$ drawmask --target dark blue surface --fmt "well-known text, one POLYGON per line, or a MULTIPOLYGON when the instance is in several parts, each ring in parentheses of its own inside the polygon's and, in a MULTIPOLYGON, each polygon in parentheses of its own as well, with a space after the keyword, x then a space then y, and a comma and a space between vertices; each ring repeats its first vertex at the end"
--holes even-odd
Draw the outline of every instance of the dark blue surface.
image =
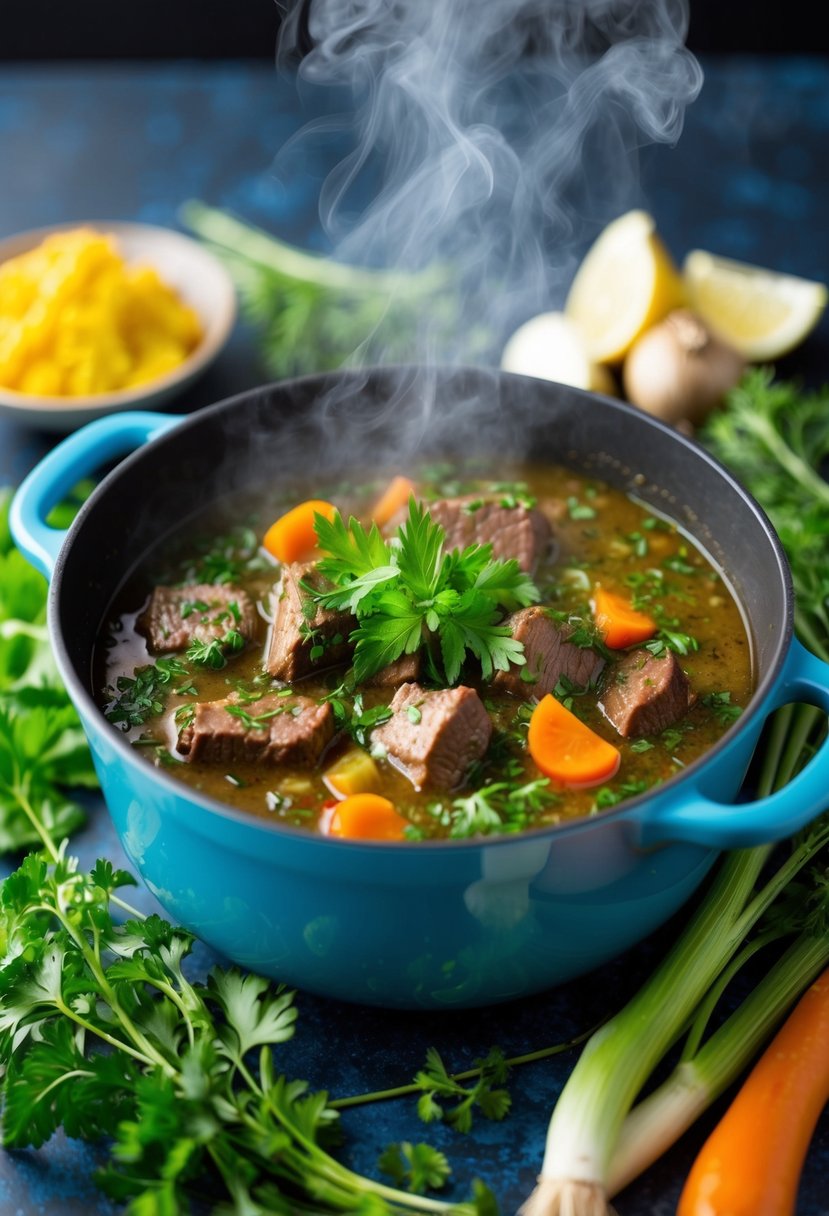
MULTIPOLYGON (((304 119, 293 84, 264 66, 183 64, 129 67, 5 68, 0 76, 0 238, 24 228, 68 220, 133 219, 177 226, 177 208, 190 196, 228 208, 298 243, 325 249, 315 207, 321 180, 340 152, 332 136, 292 158, 290 174, 279 179, 271 170, 275 156, 304 119)), ((675 148, 647 148, 642 155, 640 190, 628 205, 648 207, 677 258, 696 246, 829 282, 829 184, 825 151, 829 134, 829 63, 821 60, 705 60, 705 84, 675 148)), ((670 926, 655 939, 605 969, 545 996, 477 1013, 390 1015, 299 996, 300 1020, 295 1041, 280 1052, 284 1069, 340 1095, 404 1083, 420 1065, 426 1045, 437 1045, 452 1068, 462 1068, 496 1042, 512 1055, 568 1038, 614 1009, 644 978, 671 931, 670 926)), ((354 1168, 372 1173, 379 1151, 391 1139, 427 1139, 446 1150, 455 1167, 453 1195, 462 1196, 474 1174, 490 1183, 508 1216, 528 1193, 540 1165, 548 1114, 573 1061, 565 1056, 515 1071, 512 1083, 514 1110, 504 1124, 478 1123, 469 1138, 417 1123, 411 1101, 372 1105, 344 1116, 347 1157, 354 1168)), ((79 1146, 57 1138, 41 1152, 0 1157, 0 1211, 30 1216, 108 1216, 115 1211, 89 1184, 93 1155, 79 1146)), ((617 1201, 621 1216, 670 1216, 696 1149, 722 1104, 617 1201)), ((264 380, 252 333, 241 323, 226 354, 176 409, 189 410, 264 380)), ((829 1211, 829 1116, 823 1116, 804 1174, 797 1216, 826 1216, 829 1211)), ((1 480, 17 482, 54 439, 0 422, 1 480)), ((828 380, 829 322, 826 318, 804 347, 778 368, 815 384, 828 380)), ((121 855, 104 806, 92 798, 89 827, 74 842, 84 862, 102 853, 117 861, 121 855)))

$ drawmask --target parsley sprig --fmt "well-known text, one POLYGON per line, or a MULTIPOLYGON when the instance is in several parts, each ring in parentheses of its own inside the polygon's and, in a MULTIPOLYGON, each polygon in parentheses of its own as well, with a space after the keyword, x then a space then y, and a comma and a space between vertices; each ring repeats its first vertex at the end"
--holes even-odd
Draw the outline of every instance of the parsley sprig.
POLYGON ((459 1206, 419 1199, 351 1171, 328 1153, 338 1118, 325 1093, 312 1093, 305 1082, 281 1075, 275 1067, 274 1046, 292 1038, 297 1014, 292 992, 234 968, 212 970, 205 985, 191 982, 184 970, 193 937, 156 916, 115 919, 113 912, 126 906, 118 893, 133 877, 102 860, 86 873, 52 841, 48 856, 31 854, 3 885, 0 907, 0 937, 6 946, 0 969, 0 1059, 5 1067, 3 1136, 7 1147, 41 1146, 61 1125, 70 1136, 91 1140, 114 1137, 109 1163, 97 1174, 97 1182, 132 1213, 188 1213, 194 1193, 210 1179, 217 1212, 314 1211, 323 1214, 371 1207, 378 1215, 410 1209, 463 1214, 492 1210, 490 1193, 478 1185, 474 1201, 459 1206))
POLYGON ((476 1075, 471 1085, 465 1085, 448 1071, 437 1049, 428 1048, 425 1065, 415 1076, 415 1083, 422 1091, 417 1106, 419 1116, 426 1123, 441 1119, 461 1132, 469 1132, 473 1124, 474 1111, 477 1107, 483 1116, 490 1120, 501 1121, 507 1114, 511 1106, 511 1097, 504 1085, 508 1077, 509 1068, 502 1050, 493 1047, 485 1058, 474 1061, 476 1075))
POLYGON ((523 648, 503 623, 505 613, 538 601, 541 593, 515 560, 493 560, 491 545, 471 545, 462 550, 445 551, 445 530, 431 518, 426 508, 411 498, 408 517, 392 541, 385 540, 374 523, 368 530, 353 516, 346 522, 339 513, 329 520, 317 515, 315 528, 323 555, 318 569, 333 585, 333 590, 313 592, 315 601, 325 609, 349 610, 356 616, 354 669, 358 683, 405 654, 426 650, 433 668, 443 667, 440 675, 447 686, 456 683, 468 653, 479 660, 484 677, 525 662, 523 648))

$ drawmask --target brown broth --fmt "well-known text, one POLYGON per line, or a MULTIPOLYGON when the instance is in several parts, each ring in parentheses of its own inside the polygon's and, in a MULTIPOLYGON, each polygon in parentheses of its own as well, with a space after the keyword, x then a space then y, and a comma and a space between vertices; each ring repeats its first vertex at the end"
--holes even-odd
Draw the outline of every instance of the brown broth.
MULTIPOLYGON (((534 573, 545 605, 590 620, 589 597, 594 581, 629 597, 633 594, 673 632, 695 638, 699 648, 678 656, 698 698, 683 720, 660 735, 641 739, 622 739, 598 709, 595 690, 572 695, 564 701, 594 730, 621 750, 619 774, 599 789, 567 789, 556 784, 540 785, 527 814, 517 814, 495 830, 512 832, 591 814, 671 777, 717 742, 753 691, 750 646, 741 611, 724 578, 709 559, 676 525, 604 483, 559 467, 521 467, 497 478, 459 476, 456 469, 423 470, 416 481, 424 500, 472 492, 529 495, 552 522, 556 538, 555 552, 534 573), (711 693, 728 693, 728 702, 718 709, 704 702, 711 693)), ((173 678, 164 691, 164 710, 128 730, 128 737, 155 765, 162 765, 191 788, 267 820, 323 829, 334 802, 322 773, 351 740, 341 732, 331 744, 317 770, 304 770, 239 764, 230 773, 201 762, 186 763, 176 758, 174 713, 183 705, 226 697, 237 688, 267 692, 280 684, 263 675, 269 594, 279 577, 279 566, 264 560, 256 548, 266 528, 287 506, 308 496, 309 486, 268 502, 236 501, 206 514, 148 557, 112 605, 113 624, 96 654, 96 681, 103 710, 112 705, 116 681, 155 661, 134 624, 153 585, 210 580, 210 552, 223 548, 215 540, 241 525, 252 530, 243 564, 248 567, 235 584, 244 587, 260 605, 261 621, 257 638, 218 672, 186 664, 193 675, 173 678), (174 690, 195 687, 198 696, 174 690)), ((382 776, 382 791, 409 820, 413 838, 476 834, 483 829, 468 798, 498 781, 517 789, 541 777, 526 749, 527 724, 533 704, 530 684, 527 701, 479 688, 496 727, 488 754, 471 771, 464 789, 416 793, 407 778, 382 757, 376 760, 382 776)), ((386 485, 389 477, 374 475, 360 486, 310 487, 311 492, 359 515, 386 485)), ((331 670, 296 683, 296 691, 315 698, 330 697, 342 680, 343 670, 331 670)), ((394 690, 365 690, 364 709, 389 702, 394 690)), ((461 681, 475 685, 474 672, 461 681)))

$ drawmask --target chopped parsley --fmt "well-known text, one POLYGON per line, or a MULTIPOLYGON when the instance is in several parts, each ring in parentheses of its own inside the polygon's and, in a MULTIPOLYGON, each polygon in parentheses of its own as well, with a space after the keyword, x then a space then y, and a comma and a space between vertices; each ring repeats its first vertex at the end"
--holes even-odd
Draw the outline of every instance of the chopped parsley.
POLYGON ((185 558, 179 565, 180 581, 184 584, 228 584, 235 583, 248 574, 269 568, 270 562, 262 555, 256 533, 249 527, 239 526, 222 535, 198 538, 191 549, 195 556, 185 558))
POLYGON ((186 658, 190 661, 207 668, 218 670, 224 667, 227 662, 226 652, 237 652, 245 647, 245 638, 238 630, 229 629, 220 637, 202 641, 195 637, 191 642, 186 651, 186 658))
POLYGON ((742 713, 742 707, 732 702, 730 691, 716 691, 701 696, 701 703, 712 711, 717 721, 723 725, 731 725, 742 713))
POLYGON ((454 839, 493 834, 519 832, 536 822, 555 822, 557 817, 548 814, 560 801, 560 796, 551 787, 547 778, 540 778, 521 785, 514 785, 508 782, 493 782, 447 803, 433 802, 428 809, 431 816, 448 831, 449 837, 454 839))
POLYGON ((262 730, 275 717, 288 712, 289 708, 286 704, 262 712, 258 714, 253 714, 242 705, 236 704, 225 706, 226 712, 240 720, 247 729, 262 730))
POLYGON ((570 496, 567 500, 567 507, 569 516, 573 521, 584 520, 591 520, 597 517, 597 512, 595 508, 587 504, 580 502, 578 498, 574 496, 570 496))
POLYGON ((594 810, 600 810, 607 809, 644 792, 651 787, 651 782, 644 780, 628 781, 611 786, 600 787, 596 792, 594 800, 594 810))
POLYGON ((368 709, 364 708, 363 696, 348 689, 345 684, 341 684, 323 699, 331 704, 337 729, 345 731, 360 746, 367 747, 372 730, 390 719, 393 714, 390 706, 381 704, 368 709))
POLYGON ((160 658, 154 663, 135 668, 134 677, 118 676, 115 686, 116 695, 105 708, 104 713, 109 721, 126 729, 144 724, 148 718, 159 715, 164 707, 164 699, 172 681, 181 677, 189 677, 189 670, 178 658, 160 658))

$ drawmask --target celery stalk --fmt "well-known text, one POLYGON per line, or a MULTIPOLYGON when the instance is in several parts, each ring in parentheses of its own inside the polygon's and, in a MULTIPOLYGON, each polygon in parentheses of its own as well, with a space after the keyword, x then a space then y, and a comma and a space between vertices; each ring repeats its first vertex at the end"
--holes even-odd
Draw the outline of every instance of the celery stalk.
POLYGON ((692 1059, 683 1059, 664 1082, 633 1109, 623 1125, 608 1175, 607 1194, 614 1197, 678 1140, 693 1123, 741 1074, 795 1001, 829 962, 829 932, 816 935, 802 934, 724 1024, 716 1030, 692 1059))

